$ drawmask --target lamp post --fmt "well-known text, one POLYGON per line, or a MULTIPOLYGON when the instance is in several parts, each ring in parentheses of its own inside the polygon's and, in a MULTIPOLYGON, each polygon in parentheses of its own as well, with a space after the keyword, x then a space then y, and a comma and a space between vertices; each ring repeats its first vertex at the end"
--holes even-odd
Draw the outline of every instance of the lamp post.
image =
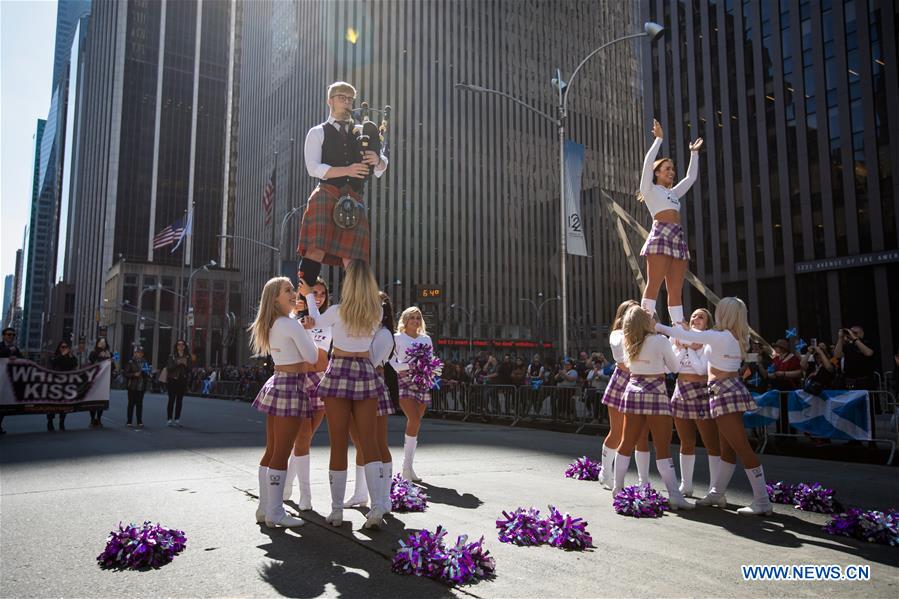
POLYGON ((472 314, 469 310, 464 307, 454 303, 450 305, 450 310, 459 310, 466 314, 468 327, 469 354, 468 358, 470 361, 473 350, 472 337, 472 314))
POLYGON ((651 43, 658 39, 664 32, 664 28, 655 22, 645 22, 642 32, 626 35, 607 42, 589 53, 578 65, 573 72, 568 82, 562 80, 561 70, 556 68, 556 76, 552 80, 552 84, 558 91, 557 117, 550 115, 502 91, 465 83, 456 83, 455 87, 475 92, 493 94, 506 98, 539 115, 557 126, 559 138, 561 240, 560 249, 561 333, 562 355, 568 355, 568 342, 567 325, 568 317, 567 302, 568 298, 567 287, 567 241, 566 236, 568 224, 565 196, 564 148, 568 98, 572 84, 583 66, 595 55, 602 50, 618 42, 639 37, 647 37, 651 43))
POLYGON ((519 298, 519 301, 527 303, 534 308, 538 335, 537 336, 538 346, 541 352, 543 348, 542 331, 542 321, 540 316, 545 305, 553 301, 561 301, 561 299, 558 295, 552 298, 542 299, 544 294, 541 291, 538 295, 539 304, 533 300, 526 298, 519 298))
MULTIPOLYGON (((208 263, 193 270, 189 276, 188 281, 186 298, 188 302, 188 314, 192 316, 193 310, 192 279, 199 271, 208 271, 209 268, 217 265, 216 260, 210 260, 208 263)), ((192 346, 193 338, 192 340, 193 323, 191 318, 191 322, 183 329, 190 329, 190 343, 192 346)))

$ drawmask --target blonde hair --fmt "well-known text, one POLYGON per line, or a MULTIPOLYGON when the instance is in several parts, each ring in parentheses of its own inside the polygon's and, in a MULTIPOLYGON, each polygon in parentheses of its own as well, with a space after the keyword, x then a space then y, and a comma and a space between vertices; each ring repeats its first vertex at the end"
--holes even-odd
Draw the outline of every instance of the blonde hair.
MULTIPOLYGON (((656 173, 661 166, 664 162, 668 161, 672 163, 672 169, 674 166, 674 162, 672 158, 668 157, 664 157, 657 160, 653 163, 653 184, 657 183, 656 182, 656 173)), ((644 202, 645 200, 642 193, 638 191, 636 195, 636 199, 640 202, 644 202)))
POLYGON ((747 308, 744 302, 740 299, 736 297, 726 297, 721 299, 717 305, 715 313, 715 318, 717 322, 715 329, 725 331, 729 331, 736 339, 739 343, 741 350, 742 357, 745 359, 748 350, 749 342, 749 328, 747 314, 747 308))
POLYGON ((698 313, 702 313, 705 315, 706 319, 707 326, 705 330, 713 328, 714 324, 714 320, 712 315, 710 311, 704 308, 698 308, 691 313, 690 320, 698 313))
POLYGON ((397 333, 405 333, 406 327, 406 322, 411 315, 418 314, 421 320, 421 324, 417 332, 422 335, 427 335, 426 325, 422 313, 418 307, 413 306, 406 309, 401 313, 397 327, 397 333))
POLYGON ((346 274, 341 291, 341 301, 338 309, 340 317, 346 327, 348 334, 352 336, 364 336, 372 333, 380 324, 382 317, 382 311, 378 286, 370 267, 366 262, 357 259, 351 261, 347 267, 346 274))
POLYGON ((611 331, 619 330, 622 326, 622 322, 625 314, 628 309, 633 306, 639 306, 639 303, 632 299, 622 302, 617 308, 611 331))
POLYGON ((329 85, 327 95, 329 99, 338 94, 343 94, 349 96, 355 97, 357 92, 355 88, 349 83, 342 81, 338 81, 329 85))
POLYGON ((647 336, 655 333, 652 318, 648 312, 638 305, 634 305, 628 309, 623 318, 622 328, 625 352, 629 362, 638 358, 644 342, 647 336))
POLYGON ((255 320, 247 329, 250 334, 250 346, 256 354, 270 354, 270 331, 276 319, 282 315, 278 313, 276 306, 276 299, 281 292, 282 286, 285 282, 293 288, 291 281, 286 277, 275 277, 268 280, 263 288, 255 320))

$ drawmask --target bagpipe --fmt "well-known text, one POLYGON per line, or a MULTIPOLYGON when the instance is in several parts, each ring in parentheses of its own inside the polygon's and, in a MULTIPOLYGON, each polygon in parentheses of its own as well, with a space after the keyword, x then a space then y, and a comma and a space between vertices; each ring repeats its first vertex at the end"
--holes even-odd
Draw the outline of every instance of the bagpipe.
MULTIPOLYGON (((360 160, 366 151, 371 151, 380 156, 382 153, 389 158, 389 147, 387 134, 391 111, 389 104, 382 109, 371 108, 367 102, 363 102, 360 107, 352 111, 353 120, 357 123, 353 128, 359 142, 360 160), (380 124, 373 121, 372 116, 376 118, 380 116, 380 124)), ((360 215, 364 215, 366 208, 364 204, 349 195, 344 195, 338 199, 334 209, 333 220, 338 227, 344 229, 352 229, 357 225, 360 215)), ((373 172, 373 168, 369 168, 369 173, 364 179, 362 184, 366 185, 370 182, 373 172)))

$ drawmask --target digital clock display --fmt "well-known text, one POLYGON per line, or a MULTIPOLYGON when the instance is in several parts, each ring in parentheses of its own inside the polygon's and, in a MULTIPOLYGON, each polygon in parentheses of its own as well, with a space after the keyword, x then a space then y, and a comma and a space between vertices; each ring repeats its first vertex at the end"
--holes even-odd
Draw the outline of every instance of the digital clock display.
POLYGON ((418 295, 419 299, 437 299, 442 298, 443 294, 442 287, 436 286, 420 286, 418 295))

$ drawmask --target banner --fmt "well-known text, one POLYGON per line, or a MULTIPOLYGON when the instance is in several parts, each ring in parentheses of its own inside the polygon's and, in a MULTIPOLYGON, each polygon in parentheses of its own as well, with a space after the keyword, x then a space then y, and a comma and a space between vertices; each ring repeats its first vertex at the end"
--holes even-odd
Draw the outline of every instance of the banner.
POLYGON ((823 392, 823 397, 812 395, 804 391, 791 391, 788 398, 789 425, 799 431, 818 437, 848 440, 872 440, 872 434, 870 406, 870 397, 867 391, 847 391, 829 390, 823 392))
POLYGON ((573 255, 588 256, 585 236, 583 226, 583 222, 580 217, 579 208, 581 192, 581 184, 584 161, 584 146, 570 140, 565 140, 564 161, 565 169, 564 173, 566 210, 566 233, 567 253, 573 255))
POLYGON ((745 412, 743 418, 745 428, 764 428, 775 423, 779 420, 781 412, 780 403, 780 395, 778 391, 774 390, 761 394, 751 394, 757 405, 756 410, 745 412))
POLYGON ((81 411, 91 409, 107 409, 110 390, 110 374, 111 362, 107 360, 78 370, 62 372, 48 369, 26 360, 14 360, 3 358, 0 362, 0 414, 6 415, 11 414, 81 411))

